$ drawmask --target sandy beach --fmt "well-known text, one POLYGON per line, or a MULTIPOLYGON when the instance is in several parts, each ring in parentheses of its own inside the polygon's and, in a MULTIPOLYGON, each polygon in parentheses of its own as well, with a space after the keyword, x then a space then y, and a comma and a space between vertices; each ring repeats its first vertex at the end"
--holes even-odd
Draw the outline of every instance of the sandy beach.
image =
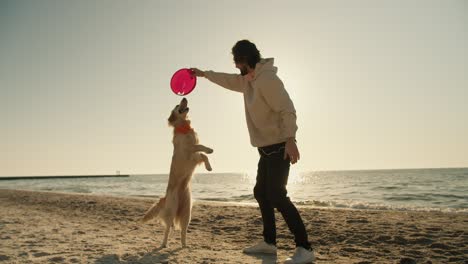
MULTIPOLYGON (((179 232, 170 237, 168 248, 159 249, 164 228, 158 223, 140 224, 138 220, 155 200, 154 198, 136 198, 7 190, 0 190, 0 263, 277 263, 281 263, 294 249, 293 239, 279 213, 276 214, 278 230, 278 256, 250 256, 242 253, 243 248, 261 239, 261 220, 258 208, 254 206, 207 202, 195 202, 188 237, 189 248, 181 248, 179 232)), ((468 215, 459 213, 383 211, 308 208, 298 207, 304 219, 317 258, 316 263, 468 263, 468 215)))

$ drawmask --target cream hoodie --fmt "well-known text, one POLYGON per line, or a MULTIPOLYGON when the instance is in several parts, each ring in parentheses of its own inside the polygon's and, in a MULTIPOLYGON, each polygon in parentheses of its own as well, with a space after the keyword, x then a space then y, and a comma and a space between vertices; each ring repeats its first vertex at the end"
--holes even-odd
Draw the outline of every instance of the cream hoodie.
POLYGON ((255 147, 261 147, 283 142, 285 142, 287 138, 294 137, 298 128, 296 124, 296 112, 293 104, 282 82, 277 75, 277 67, 273 66, 274 61, 273 57, 268 59, 262 59, 256 66, 253 78, 247 75, 221 73, 210 71, 205 71, 205 77, 212 82, 217 84, 227 89, 243 93, 244 97, 245 113, 251 144, 255 147))

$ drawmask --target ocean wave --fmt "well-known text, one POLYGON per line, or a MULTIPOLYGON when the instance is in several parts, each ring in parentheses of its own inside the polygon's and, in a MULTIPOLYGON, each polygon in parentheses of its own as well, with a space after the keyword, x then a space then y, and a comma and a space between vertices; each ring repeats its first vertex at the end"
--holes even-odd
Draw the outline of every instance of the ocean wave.
POLYGON ((364 210, 384 210, 407 211, 432 211, 445 212, 464 213, 468 213, 468 208, 465 207, 461 208, 451 208, 427 207, 423 207, 403 205, 393 205, 385 204, 369 203, 353 201, 342 201, 338 202, 334 201, 326 201, 313 200, 309 201, 302 201, 294 202, 295 204, 305 206, 319 207, 334 208, 355 209, 364 210))
POLYGON ((434 197, 450 198, 455 199, 463 199, 468 200, 468 196, 461 195, 449 194, 438 194, 433 193, 429 194, 426 194, 434 197))
MULTIPOLYGON (((322 208, 339 209, 373 210, 406 211, 416 211, 441 212, 464 213, 468 213, 468 207, 458 208, 448 208, 411 206, 405 205, 394 205, 373 203, 369 203, 354 201, 334 201, 312 200, 308 200, 306 201, 292 201, 297 205, 301 206, 322 208)), ((199 200, 219 202, 226 202, 243 203, 247 202, 257 204, 253 196, 254 195, 242 195, 229 198, 214 198, 212 197, 199 199, 199 200)))
POLYGON ((198 198, 201 200, 211 201, 224 202, 255 202, 255 200, 253 194, 246 194, 248 195, 243 195, 228 197, 230 198, 212 197, 208 197, 198 198))
POLYGON ((435 200, 434 199, 430 197, 425 195, 407 194, 401 194, 397 195, 393 194, 392 196, 388 196, 384 198, 387 201, 429 201, 435 200))
POLYGON ((392 190, 401 189, 401 187, 397 186, 378 186, 371 188, 374 190, 392 190))
POLYGON ((447 199, 464 200, 468 200, 468 196, 459 195, 453 194, 447 194, 427 193, 413 194, 409 194, 405 193, 407 194, 393 194, 384 198, 385 200, 392 201, 427 201, 431 202, 440 201, 441 198, 447 199))
POLYGON ((253 194, 249 194, 245 195, 241 195, 232 197, 231 199, 235 201, 242 201, 249 200, 253 200, 255 199, 253 194))

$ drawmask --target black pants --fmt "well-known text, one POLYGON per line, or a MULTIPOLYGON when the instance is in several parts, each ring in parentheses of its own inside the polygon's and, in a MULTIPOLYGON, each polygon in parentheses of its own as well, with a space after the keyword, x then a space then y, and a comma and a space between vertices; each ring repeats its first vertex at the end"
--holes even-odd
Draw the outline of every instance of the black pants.
POLYGON ((304 224, 298 211, 287 195, 286 187, 288 179, 290 164, 290 158, 284 159, 285 143, 280 143, 274 145, 258 148, 260 155, 260 159, 258 165, 256 184, 254 188, 254 195, 259 205, 263 221, 263 234, 265 242, 276 245, 276 228, 274 210, 275 207, 281 213, 287 224, 290 230, 294 235, 296 245, 307 249, 311 248, 307 235, 304 224))

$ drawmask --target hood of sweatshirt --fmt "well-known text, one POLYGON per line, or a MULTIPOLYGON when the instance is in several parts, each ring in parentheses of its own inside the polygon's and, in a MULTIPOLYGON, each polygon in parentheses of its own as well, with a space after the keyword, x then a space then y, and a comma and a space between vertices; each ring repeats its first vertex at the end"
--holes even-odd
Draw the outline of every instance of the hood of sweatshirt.
POLYGON ((274 58, 265 58, 267 59, 262 59, 256 64, 255 71, 254 80, 256 79, 263 74, 267 73, 271 73, 276 74, 278 70, 279 69, 275 66, 274 65, 274 58))

